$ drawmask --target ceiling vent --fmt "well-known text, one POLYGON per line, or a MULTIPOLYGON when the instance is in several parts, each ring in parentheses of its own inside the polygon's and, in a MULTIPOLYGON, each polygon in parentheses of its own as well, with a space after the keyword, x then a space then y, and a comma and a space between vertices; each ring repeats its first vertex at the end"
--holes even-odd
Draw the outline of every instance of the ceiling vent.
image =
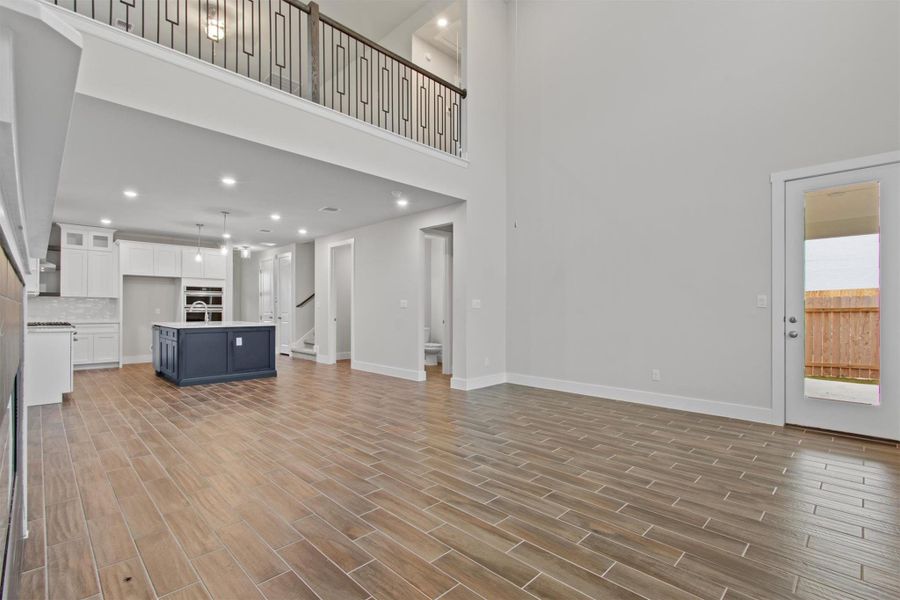
POLYGON ((335 213, 339 211, 340 210, 339 208, 326 206, 319 209, 320 212, 327 213, 335 213))

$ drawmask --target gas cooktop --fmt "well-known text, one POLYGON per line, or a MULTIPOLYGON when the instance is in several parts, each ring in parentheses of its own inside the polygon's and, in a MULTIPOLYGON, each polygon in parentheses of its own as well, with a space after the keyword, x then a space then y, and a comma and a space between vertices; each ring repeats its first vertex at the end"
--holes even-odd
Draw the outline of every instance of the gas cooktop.
POLYGON ((73 327, 72 323, 61 321, 37 321, 33 322, 28 322, 28 327, 73 327))

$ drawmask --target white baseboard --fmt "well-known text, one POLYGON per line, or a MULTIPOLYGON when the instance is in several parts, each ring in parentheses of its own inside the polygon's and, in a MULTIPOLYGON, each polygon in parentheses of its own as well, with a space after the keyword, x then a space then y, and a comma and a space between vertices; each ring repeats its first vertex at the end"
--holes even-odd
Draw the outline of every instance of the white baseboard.
POLYGON ((317 361, 317 355, 313 354, 308 354, 300 352, 294 351, 290 354, 293 358, 312 361, 317 361))
POLYGON ((738 419, 769 424, 773 423, 773 414, 771 409, 654 392, 549 378, 515 373, 509 373, 506 379, 509 383, 582 395, 654 406, 708 415, 738 419))
POLYGON ((351 359, 351 352, 338 352, 336 356, 336 360, 347 360, 351 359))
POLYGON ((315 358, 316 361, 321 364, 335 364, 335 361, 331 360, 329 356, 321 354, 317 354, 315 358))
POLYGON ((452 389, 468 391, 487 387, 500 384, 507 382, 508 378, 507 374, 502 372, 473 378, 467 378, 451 377, 450 385, 452 389))
POLYGON ((122 364, 144 363, 148 363, 152 362, 152 354, 148 354, 144 355, 122 356, 122 364))
POLYGON ((424 370, 419 371, 410 369, 405 369, 354 360, 351 363, 351 368, 357 370, 409 380, 418 382, 426 380, 426 374, 424 370))

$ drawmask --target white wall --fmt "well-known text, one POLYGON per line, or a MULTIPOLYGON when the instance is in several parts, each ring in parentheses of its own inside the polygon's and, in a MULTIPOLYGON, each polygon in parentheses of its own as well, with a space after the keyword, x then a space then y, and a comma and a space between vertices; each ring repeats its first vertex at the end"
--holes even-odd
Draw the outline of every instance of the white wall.
POLYGON ((441 238, 426 238, 426 246, 427 260, 426 273, 427 291, 426 295, 428 306, 424 322, 430 329, 430 337, 432 342, 441 343, 443 339, 444 302, 445 266, 446 242, 441 238))
MULTIPOLYGON (((338 355, 338 359, 350 358, 351 346, 351 331, 352 323, 351 316, 352 254, 350 244, 333 248, 334 258, 334 285, 336 312, 336 348, 338 355)), ((385 340, 386 345, 392 340, 385 340)))
POLYGON ((510 7, 517 16, 509 168, 510 196, 508 252, 509 262, 508 371, 542 378, 517 380, 631 399, 661 401, 701 410, 765 419, 771 407, 770 314, 756 306, 756 294, 770 293, 770 172, 900 149, 900 4, 893 2, 519 2, 510 7), (662 381, 650 381, 650 369, 661 369, 662 381), (576 388, 564 382, 592 384, 576 388))
MULTIPOLYGON (((452 222, 457 235, 466 230, 466 205, 460 204, 407 216, 316 240, 316 327, 320 358, 330 354, 327 326, 329 298, 328 273, 328 244, 350 239, 354 239, 353 323, 354 367, 412 379, 422 376, 422 323, 425 282, 423 265, 425 260, 422 229, 452 222), (408 308, 400 308, 400 300, 407 300, 408 308)), ((466 347, 465 316, 459 316, 454 322, 454 360, 456 365, 464 365, 466 347)), ((456 297, 455 306, 463 306, 461 297, 456 297)), ((464 378, 466 374, 455 371, 455 375, 464 378)))
POLYGON ((149 362, 151 356, 152 322, 165 322, 181 320, 180 307, 181 279, 172 278, 125 276, 123 284, 123 297, 121 334, 123 360, 130 362, 141 360, 149 362))
MULTIPOLYGON (((315 291, 315 244, 311 242, 294 244, 294 250, 293 263, 295 271, 295 287, 294 291, 295 299, 294 305, 304 300, 315 291)), ((315 303, 314 299, 301 308, 295 308, 294 315, 294 341, 298 340, 315 326, 315 303)))
POLYGON ((417 35, 413 35, 411 40, 412 54, 412 62, 449 82, 460 85, 460 80, 456 57, 448 54, 442 49, 428 42, 417 35))

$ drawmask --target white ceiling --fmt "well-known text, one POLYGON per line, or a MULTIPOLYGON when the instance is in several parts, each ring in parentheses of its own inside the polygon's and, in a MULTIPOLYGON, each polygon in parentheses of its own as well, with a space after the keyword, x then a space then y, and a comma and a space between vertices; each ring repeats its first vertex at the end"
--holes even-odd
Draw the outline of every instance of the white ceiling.
POLYGON ((54 217, 54 221, 99 226, 101 217, 112 219, 112 227, 121 231, 196 239, 196 223, 204 223, 204 240, 220 240, 223 210, 230 211, 229 226, 235 245, 283 244, 300 241, 458 202, 459 199, 416 188, 189 125, 78 94, 74 105, 54 217), (400 191, 410 201, 406 209, 397 208, 392 191, 400 191), (226 175, 236 178, 238 184, 228 189, 219 180, 226 175), (124 189, 135 189, 139 196, 131 201, 123 196, 124 189), (329 215, 318 210, 328 205, 342 209, 329 215), (270 220, 270 213, 281 214, 281 221, 270 220), (309 230, 305 237, 298 234, 299 227, 309 230), (260 229, 270 229, 272 233, 260 233, 260 229))

